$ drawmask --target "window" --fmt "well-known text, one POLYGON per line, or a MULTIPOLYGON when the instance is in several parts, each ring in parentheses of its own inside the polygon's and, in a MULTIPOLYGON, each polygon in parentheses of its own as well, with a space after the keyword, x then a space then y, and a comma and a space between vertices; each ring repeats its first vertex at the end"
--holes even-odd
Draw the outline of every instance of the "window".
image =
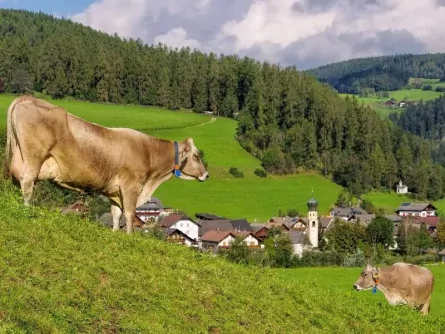
POLYGON ((312 227, 315 227, 315 221, 312 222, 312 227))

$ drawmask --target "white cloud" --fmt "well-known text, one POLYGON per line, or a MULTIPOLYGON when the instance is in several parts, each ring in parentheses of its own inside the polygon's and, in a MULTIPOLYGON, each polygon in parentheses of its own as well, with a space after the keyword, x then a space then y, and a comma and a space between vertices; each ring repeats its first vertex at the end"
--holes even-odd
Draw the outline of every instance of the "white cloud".
POLYGON ((188 46, 208 52, 237 53, 284 64, 295 64, 301 68, 357 57, 409 52, 413 53, 436 52, 445 52, 445 26, 442 21, 445 16, 445 0, 165 0, 161 1, 147 0, 99 0, 88 7, 84 12, 73 16, 72 19, 109 33, 116 32, 122 36, 140 38, 149 43, 161 42, 174 47, 188 46))
POLYGON ((175 28, 171 30, 166 34, 156 36, 154 40, 155 44, 161 43, 172 47, 173 48, 189 47, 192 49, 199 48, 200 44, 197 40, 187 38, 187 32, 182 28, 175 28))

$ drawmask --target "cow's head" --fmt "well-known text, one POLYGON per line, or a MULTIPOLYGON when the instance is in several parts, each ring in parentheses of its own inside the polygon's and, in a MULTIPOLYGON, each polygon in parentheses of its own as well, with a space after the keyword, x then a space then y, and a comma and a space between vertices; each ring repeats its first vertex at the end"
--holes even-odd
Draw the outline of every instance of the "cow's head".
POLYGON ((197 179, 200 181, 204 181, 210 177, 201 159, 200 152, 196 147, 192 138, 188 138, 181 143, 182 149, 181 159, 179 169, 181 172, 180 178, 186 180, 192 180, 197 179))
POLYGON ((354 289, 358 291, 362 290, 366 290, 374 287, 377 283, 379 278, 379 274, 377 269, 372 267, 369 263, 366 268, 362 271, 357 281, 356 282, 353 286, 354 289))

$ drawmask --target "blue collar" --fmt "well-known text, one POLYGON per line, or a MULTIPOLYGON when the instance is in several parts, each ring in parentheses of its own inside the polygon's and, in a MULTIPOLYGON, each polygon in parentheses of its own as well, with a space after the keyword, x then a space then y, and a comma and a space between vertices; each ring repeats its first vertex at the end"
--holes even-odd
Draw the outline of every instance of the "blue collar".
POLYGON ((179 155, 178 142, 176 141, 174 141, 175 155, 175 160, 174 173, 176 177, 180 177, 181 173, 181 171, 179 169, 179 155))

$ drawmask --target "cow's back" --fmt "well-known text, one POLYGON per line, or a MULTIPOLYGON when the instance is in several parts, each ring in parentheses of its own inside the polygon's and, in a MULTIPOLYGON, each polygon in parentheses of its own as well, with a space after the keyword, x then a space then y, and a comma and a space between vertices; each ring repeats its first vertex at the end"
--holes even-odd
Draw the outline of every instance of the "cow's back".
POLYGON ((70 114, 63 109, 45 101, 29 97, 22 97, 16 106, 13 114, 13 118, 22 155, 26 159, 30 161, 41 161, 41 173, 40 178, 50 178, 61 184, 69 185, 74 187, 95 190, 102 190, 112 187, 113 178, 119 178, 119 171, 125 171, 127 164, 137 164, 137 155, 130 159, 130 153, 143 139, 142 135, 131 135, 95 124, 87 122, 80 118, 70 114))

